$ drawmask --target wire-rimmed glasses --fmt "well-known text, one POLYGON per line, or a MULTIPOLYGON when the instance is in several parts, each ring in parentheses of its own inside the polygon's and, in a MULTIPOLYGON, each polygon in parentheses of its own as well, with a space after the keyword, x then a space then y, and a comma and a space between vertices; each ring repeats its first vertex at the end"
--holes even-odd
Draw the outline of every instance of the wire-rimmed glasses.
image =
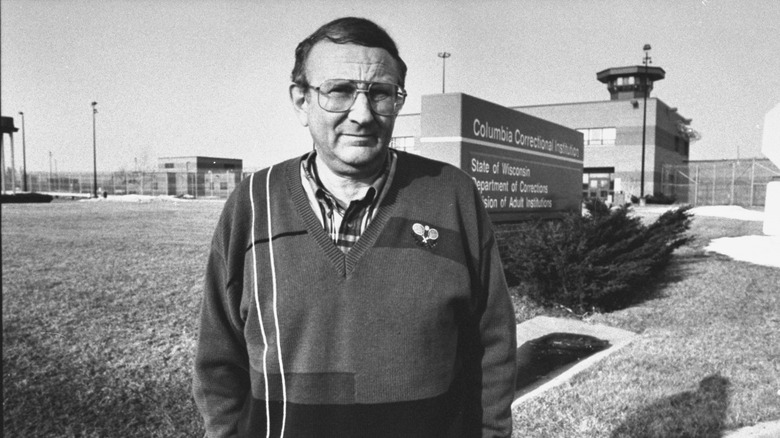
POLYGON ((407 94, 405 90, 397 85, 389 83, 342 79, 331 79, 324 81, 319 87, 309 87, 317 91, 318 97, 318 103, 323 110, 330 112, 346 112, 351 109, 359 93, 366 93, 372 112, 384 116, 393 116, 399 113, 404 103, 407 94))

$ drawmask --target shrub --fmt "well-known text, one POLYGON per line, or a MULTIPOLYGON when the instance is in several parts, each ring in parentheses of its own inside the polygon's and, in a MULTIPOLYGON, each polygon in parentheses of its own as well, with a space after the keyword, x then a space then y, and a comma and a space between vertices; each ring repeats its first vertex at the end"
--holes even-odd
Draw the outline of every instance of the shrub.
POLYGON ((648 195, 645 197, 646 203, 651 204, 663 204, 668 205, 672 204, 676 202, 676 198, 674 196, 670 196, 660 192, 657 192, 652 195, 648 195))
POLYGON ((622 308, 646 297, 651 283, 669 262, 673 251, 691 240, 686 233, 690 226, 690 206, 667 211, 653 224, 645 226, 638 217, 629 216, 630 206, 611 209, 602 201, 594 200, 585 203, 587 215, 571 213, 556 221, 537 221, 520 226, 502 236, 501 249, 507 276, 528 285, 524 288, 530 297, 544 304, 556 304, 565 306, 580 314, 594 309, 611 310, 622 308))
MULTIPOLYGON (((676 197, 672 195, 671 196, 660 192, 657 192, 651 195, 649 194, 644 196, 645 200, 647 204, 663 204, 668 205, 676 203, 676 197)), ((630 199, 632 204, 638 204, 640 200, 637 196, 631 195, 630 199)))

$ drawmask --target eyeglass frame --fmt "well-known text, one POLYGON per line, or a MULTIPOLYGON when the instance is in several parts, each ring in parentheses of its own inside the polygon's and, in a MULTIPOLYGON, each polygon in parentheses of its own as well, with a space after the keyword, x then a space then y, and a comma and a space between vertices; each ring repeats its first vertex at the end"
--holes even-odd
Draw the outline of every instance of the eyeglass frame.
POLYGON ((397 116, 405 103, 405 100, 408 94, 404 88, 400 85, 388 82, 383 82, 356 80, 348 79, 335 78, 323 81, 319 86, 315 87, 307 83, 299 84, 294 85, 307 89, 314 89, 317 93, 317 101, 319 106, 325 111, 333 113, 345 113, 350 111, 353 107, 356 101, 358 93, 365 93, 369 102, 369 107, 374 114, 385 116, 397 116), (351 83, 355 85, 355 91, 353 92, 351 104, 345 110, 332 110, 326 109, 320 99, 324 96, 320 89, 326 83, 331 81, 342 81, 351 83), (396 99, 400 98, 403 99, 400 105, 393 105, 399 109, 394 114, 383 114, 378 112, 374 107, 373 101, 369 98, 369 92, 372 84, 391 85, 397 88, 396 99), (365 88, 361 90, 360 85, 363 85, 365 88))

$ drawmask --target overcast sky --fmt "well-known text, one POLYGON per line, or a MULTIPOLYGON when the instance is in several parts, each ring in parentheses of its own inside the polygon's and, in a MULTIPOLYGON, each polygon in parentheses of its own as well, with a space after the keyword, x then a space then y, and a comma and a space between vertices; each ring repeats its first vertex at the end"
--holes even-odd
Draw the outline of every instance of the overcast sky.
MULTIPOLYGON (((644 43, 651 44, 652 65, 666 70, 666 78, 656 83, 652 93, 690 119, 703 138, 691 146, 691 159, 759 158, 764 115, 780 101, 780 2, 772 0, 562 1, 434 1, 430 0, 356 1, 70 0, 0 0, 2 115, 13 116, 20 127, 19 110, 25 113, 27 164, 30 171, 49 169, 49 150, 61 171, 92 169, 92 101, 97 101, 97 157, 99 171, 156 166, 158 156, 208 155, 243 159, 245 168, 261 168, 311 149, 311 139, 293 115, 287 92, 295 45, 323 23, 350 14, 374 19, 394 37, 409 68, 407 88, 410 95, 403 113, 419 113, 421 96, 441 92, 442 64, 437 52, 451 52, 445 68, 447 92, 462 92, 506 106, 609 100, 606 86, 596 80, 596 72, 611 67, 642 64, 644 43)), ((16 135, 17 165, 21 165, 21 132, 16 135)))

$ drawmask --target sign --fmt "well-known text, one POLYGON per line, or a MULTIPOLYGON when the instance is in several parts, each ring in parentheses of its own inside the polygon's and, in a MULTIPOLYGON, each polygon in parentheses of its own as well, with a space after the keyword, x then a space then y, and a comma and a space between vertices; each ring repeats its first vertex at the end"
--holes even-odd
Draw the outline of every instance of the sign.
POLYGON ((766 114, 764 121, 761 150, 764 155, 772 161, 776 166, 780 167, 780 103, 779 103, 766 114))
POLYGON ((582 134, 574 130, 464 94, 458 93, 424 96, 421 126, 420 153, 456 165, 472 177, 493 220, 501 222, 514 221, 536 216, 556 216, 566 211, 579 211, 581 205, 583 146, 582 134))

